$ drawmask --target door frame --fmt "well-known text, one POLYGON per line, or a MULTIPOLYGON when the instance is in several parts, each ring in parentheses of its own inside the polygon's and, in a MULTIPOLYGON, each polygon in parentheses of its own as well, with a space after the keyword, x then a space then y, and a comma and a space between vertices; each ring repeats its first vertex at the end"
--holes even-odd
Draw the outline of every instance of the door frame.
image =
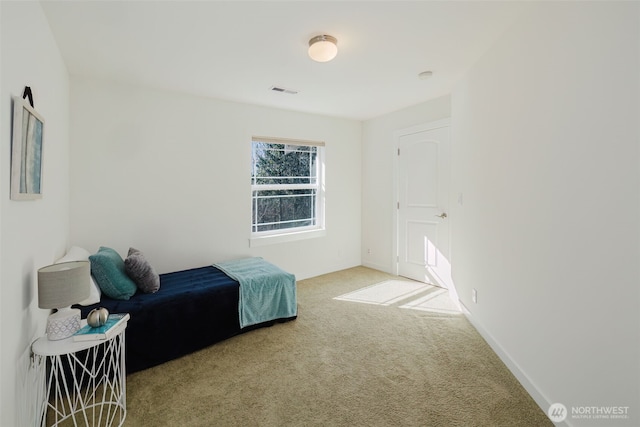
MULTIPOLYGON (((400 138, 409 135, 425 131, 451 126, 451 118, 446 118, 406 128, 398 130, 394 132, 393 157, 394 157, 393 166, 393 195, 392 218, 392 274, 397 276, 399 271, 398 260, 399 262, 399 246, 398 242, 399 236, 398 227, 399 229, 398 218, 399 188, 399 158, 398 154, 400 138)), ((453 225, 450 214, 448 218, 449 224, 448 234, 449 242, 449 253, 444 254, 450 261, 451 255, 451 241, 453 225)), ((448 169, 445 173, 449 173, 449 178, 451 178, 451 162, 449 161, 448 169)), ((448 143, 451 149, 451 131, 448 143)), ((448 198, 450 203, 451 198, 449 193, 448 198)), ((449 205, 448 211, 451 210, 449 205)))

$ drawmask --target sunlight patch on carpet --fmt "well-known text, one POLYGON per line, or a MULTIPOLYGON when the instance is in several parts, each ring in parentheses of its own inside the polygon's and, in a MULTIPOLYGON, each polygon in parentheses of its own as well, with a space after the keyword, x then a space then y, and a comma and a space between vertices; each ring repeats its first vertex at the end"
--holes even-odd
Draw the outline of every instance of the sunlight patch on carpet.
POLYGON ((347 301, 387 306, 414 296, 418 294, 436 287, 424 283, 399 280, 388 280, 383 282, 366 287, 334 298, 336 300, 347 301))
POLYGON ((447 289, 437 289, 425 296, 417 299, 399 307, 403 308, 447 314, 461 314, 461 311, 451 299, 447 289))

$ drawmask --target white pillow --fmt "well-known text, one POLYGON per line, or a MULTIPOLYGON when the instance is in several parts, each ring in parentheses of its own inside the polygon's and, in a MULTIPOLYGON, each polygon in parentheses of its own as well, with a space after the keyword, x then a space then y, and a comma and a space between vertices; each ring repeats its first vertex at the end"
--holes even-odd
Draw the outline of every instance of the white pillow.
MULTIPOLYGON (((56 265, 58 263, 76 261, 89 261, 90 252, 82 248, 73 246, 75 247, 71 247, 65 256, 56 261, 56 265)), ((101 291, 95 282, 92 276, 90 276, 90 293, 88 298, 78 303, 85 306, 95 304, 100 302, 101 295, 101 291)))

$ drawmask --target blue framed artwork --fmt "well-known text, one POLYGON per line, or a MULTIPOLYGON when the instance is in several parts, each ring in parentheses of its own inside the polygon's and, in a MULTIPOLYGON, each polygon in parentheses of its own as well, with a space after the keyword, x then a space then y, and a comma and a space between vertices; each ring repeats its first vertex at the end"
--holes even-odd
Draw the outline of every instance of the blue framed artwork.
POLYGON ((15 96, 13 100, 13 124, 11 170, 11 200, 32 200, 42 198, 42 164, 44 119, 22 98, 15 96))

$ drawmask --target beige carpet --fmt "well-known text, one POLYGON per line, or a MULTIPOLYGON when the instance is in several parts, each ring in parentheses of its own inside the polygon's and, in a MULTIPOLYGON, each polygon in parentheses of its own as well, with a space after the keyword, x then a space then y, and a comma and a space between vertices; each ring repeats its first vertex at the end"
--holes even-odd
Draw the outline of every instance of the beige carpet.
MULTIPOLYGON (((542 426, 553 425, 465 318, 438 294, 439 288, 427 287, 421 290, 411 286, 394 296, 387 286, 381 301, 349 301, 349 294, 386 281, 405 280, 363 267, 358 267, 298 282, 299 315, 297 320, 246 333, 177 360, 127 376, 127 426, 542 426)), ((375 300, 377 293, 369 291, 354 294, 359 298, 375 300)))

